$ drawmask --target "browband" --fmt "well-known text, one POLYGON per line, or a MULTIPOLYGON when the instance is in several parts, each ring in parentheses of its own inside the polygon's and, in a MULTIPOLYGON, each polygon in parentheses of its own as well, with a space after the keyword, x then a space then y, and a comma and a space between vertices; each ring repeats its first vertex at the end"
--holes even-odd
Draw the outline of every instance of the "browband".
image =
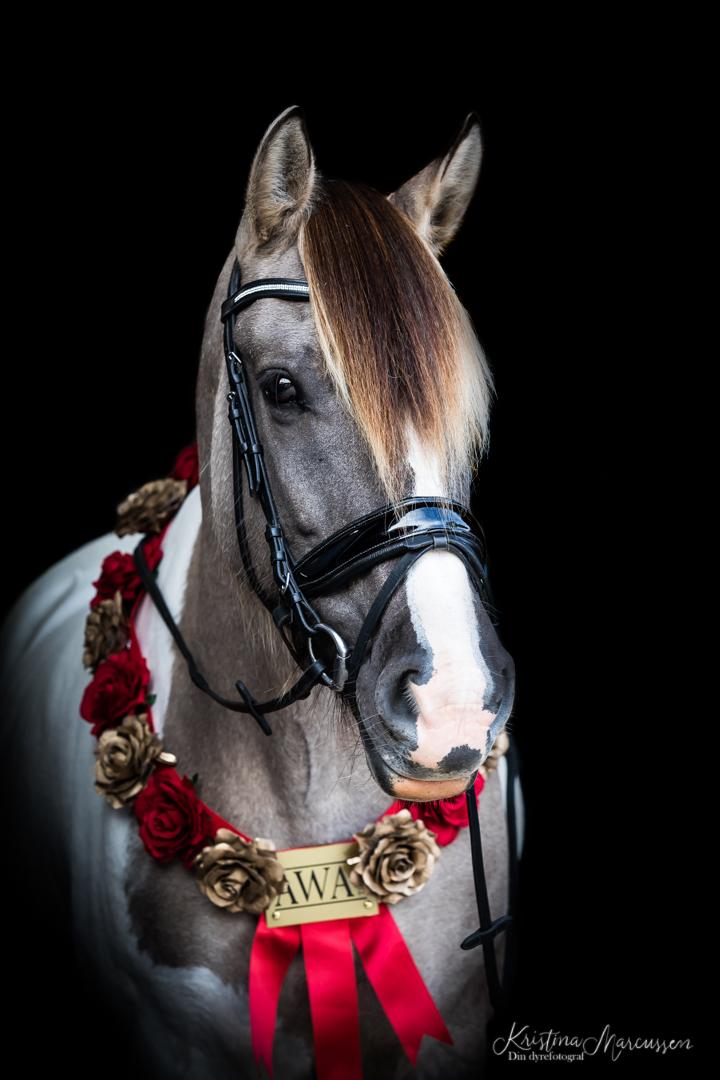
POLYGON ((309 285, 304 279, 279 278, 265 278, 249 282, 222 303, 221 308, 221 318, 224 322, 229 315, 233 314, 247 306, 256 299, 262 296, 293 300, 309 300, 309 285))

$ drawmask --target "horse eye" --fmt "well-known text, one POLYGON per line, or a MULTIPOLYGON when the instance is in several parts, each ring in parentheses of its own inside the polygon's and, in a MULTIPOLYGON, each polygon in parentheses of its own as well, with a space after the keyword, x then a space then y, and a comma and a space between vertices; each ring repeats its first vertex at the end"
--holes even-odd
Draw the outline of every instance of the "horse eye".
POLYGON ((302 401, 296 384, 287 376, 275 373, 263 387, 263 392, 266 398, 274 405, 278 407, 301 405, 302 401))

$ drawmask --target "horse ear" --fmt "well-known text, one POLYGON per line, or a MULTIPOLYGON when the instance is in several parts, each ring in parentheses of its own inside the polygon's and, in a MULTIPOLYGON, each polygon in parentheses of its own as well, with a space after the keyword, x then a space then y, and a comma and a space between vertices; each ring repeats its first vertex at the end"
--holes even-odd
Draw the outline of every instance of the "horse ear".
POLYGON ((255 153, 245 193, 245 203, 236 241, 239 255, 268 245, 284 249, 290 246, 296 237, 304 217, 308 215, 318 174, 305 123, 302 106, 291 106, 280 114, 267 129, 255 153))
POLYGON ((441 158, 437 158, 406 182, 396 191, 386 197, 409 217, 417 230, 426 241, 435 255, 439 256, 458 230, 476 187, 482 159, 482 142, 479 118, 474 111, 467 116, 458 135, 449 151, 441 158))

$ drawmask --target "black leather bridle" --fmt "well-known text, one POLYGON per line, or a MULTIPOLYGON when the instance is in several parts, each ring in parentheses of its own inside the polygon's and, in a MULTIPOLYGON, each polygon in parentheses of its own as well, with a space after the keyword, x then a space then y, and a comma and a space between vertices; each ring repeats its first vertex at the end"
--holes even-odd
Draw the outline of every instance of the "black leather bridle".
MULTIPOLYGON (((245 571, 252 587, 271 615, 287 647, 303 674, 285 694, 259 702, 240 679, 235 684, 242 700, 227 699, 213 690, 197 666, 146 562, 144 551, 145 537, 133 553, 143 584, 152 597, 183 656, 193 683, 226 709, 251 714, 267 736, 273 732, 265 716, 308 696, 319 682, 341 695, 353 711, 366 746, 370 742, 357 704, 356 683, 366 651, 388 603, 417 559, 430 550, 446 549, 461 557, 487 606, 493 610, 482 529, 468 508, 455 500, 433 497, 413 497, 379 508, 336 531, 296 561, 289 550, 272 493, 251 400, 246 368, 233 340, 233 316, 258 299, 270 297, 296 301, 309 301, 309 285, 304 279, 264 278, 240 286, 240 268, 236 259, 230 277, 228 295, 221 308, 225 357, 229 383, 228 412, 232 433, 235 520, 238 542, 245 571), (352 649, 337 630, 324 622, 311 603, 311 598, 328 595, 386 560, 395 563, 366 615, 352 649), (250 497, 259 500, 266 520, 265 532, 278 596, 270 597, 259 581, 250 556, 243 511, 243 467, 250 497)), ((511 936, 507 938, 503 986, 499 980, 493 937, 512 922, 510 913, 492 921, 484 876, 480 832, 474 787, 475 771, 466 790, 476 895, 481 927, 460 944, 466 950, 482 943, 491 1001, 497 1014, 506 1005, 511 974, 511 936)), ((514 789, 516 751, 512 739, 507 754, 507 812, 510 859, 510 910, 514 910, 517 872, 514 789)))

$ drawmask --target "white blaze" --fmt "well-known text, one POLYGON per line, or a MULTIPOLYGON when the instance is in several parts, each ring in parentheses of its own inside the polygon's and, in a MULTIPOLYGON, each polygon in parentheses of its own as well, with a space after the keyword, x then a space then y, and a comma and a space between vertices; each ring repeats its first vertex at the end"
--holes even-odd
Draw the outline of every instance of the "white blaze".
MULTIPOLYGON (((417 763, 434 769, 453 747, 468 746, 484 752, 488 729, 496 714, 483 709, 483 696, 490 680, 490 673, 478 645, 478 628, 473 602, 472 584, 464 562, 452 552, 439 550, 425 553, 412 566, 406 581, 406 591, 412 622, 419 642, 432 658, 433 670, 430 680, 421 684, 409 683, 410 691, 419 711, 417 722, 418 745, 409 758, 417 763)), ((448 496, 440 480, 437 459, 425 452, 411 428, 408 439, 409 463, 414 473, 413 494, 417 496, 448 496)))

